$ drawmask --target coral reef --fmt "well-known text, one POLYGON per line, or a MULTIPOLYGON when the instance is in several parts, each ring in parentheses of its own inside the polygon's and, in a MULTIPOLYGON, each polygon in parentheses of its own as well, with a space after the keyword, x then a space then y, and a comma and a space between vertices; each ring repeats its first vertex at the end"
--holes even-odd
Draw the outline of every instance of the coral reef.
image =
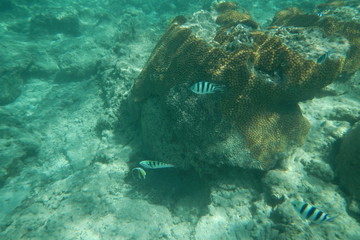
POLYGON ((237 10, 238 9, 238 5, 232 2, 222 2, 216 5, 215 6, 215 10, 220 14, 216 19, 216 23, 224 27, 224 28, 228 28, 239 24, 243 24, 251 27, 255 29, 258 28, 258 24, 252 19, 250 15, 245 9, 241 9, 241 11, 237 10))
POLYGON ((218 13, 222 13, 230 11, 235 10, 239 7, 238 6, 237 4, 233 2, 228 1, 224 2, 226 1, 222 2, 221 2, 215 5, 215 9, 218 13))
POLYGON ((348 39, 351 45, 347 55, 343 70, 343 73, 349 75, 353 74, 360 69, 360 22, 356 17, 359 11, 359 6, 350 1, 345 2, 343 1, 328 1, 328 3, 320 4, 317 8, 315 14, 306 14, 297 8, 290 8, 279 11, 275 16, 271 25, 275 26, 294 27, 313 27, 321 29, 327 37, 332 37, 340 35, 348 39))
MULTIPOLYGON (((295 144, 302 144, 309 127, 307 120, 303 117, 297 103, 307 99, 311 99, 318 90, 335 80, 341 71, 344 58, 328 59, 321 64, 308 60, 282 43, 278 37, 270 36, 263 32, 253 31, 245 24, 241 24, 240 17, 233 21, 220 21, 221 25, 215 37, 218 46, 200 39, 188 28, 183 26, 175 21, 168 28, 155 48, 145 67, 136 81, 132 91, 132 98, 138 102, 143 101, 152 96, 160 96, 160 106, 164 104, 172 89, 178 86, 185 86, 197 81, 210 81, 226 85, 226 91, 216 96, 217 108, 212 110, 226 119, 229 125, 234 126, 238 130, 251 154, 258 162, 261 170, 273 168, 277 161, 274 155, 295 144), (241 35, 249 40, 246 44, 239 40, 241 35)), ((219 23, 219 19, 233 18, 234 10, 223 10, 215 22, 219 23)), ((184 91, 185 99, 190 97, 190 93, 184 91)), ((176 121, 183 121, 179 115, 176 121)))
POLYGON ((305 27, 313 26, 320 18, 318 15, 312 14, 306 14, 300 9, 295 7, 292 7, 284 9, 276 13, 271 24, 272 25, 290 26, 305 27))

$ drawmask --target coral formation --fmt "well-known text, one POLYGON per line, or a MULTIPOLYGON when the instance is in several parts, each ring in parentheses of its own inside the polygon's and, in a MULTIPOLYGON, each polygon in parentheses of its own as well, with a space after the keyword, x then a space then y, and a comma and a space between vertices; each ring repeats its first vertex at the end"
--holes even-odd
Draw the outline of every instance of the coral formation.
POLYGON ((219 13, 223 13, 229 11, 236 10, 238 7, 236 3, 232 2, 221 2, 215 5, 215 10, 219 13))
POLYGON ((306 27, 314 25, 320 18, 318 15, 312 14, 305 14, 298 8, 294 7, 290 7, 279 11, 280 12, 277 12, 273 19, 273 21, 271 25, 294 26, 302 27, 306 27))
POLYGON ((349 6, 354 6, 352 1, 347 2, 339 1, 328 1, 328 3, 320 4, 317 8, 318 14, 304 14, 300 9, 294 8, 289 8, 279 11, 275 16, 271 25, 276 26, 283 26, 287 27, 291 26, 296 27, 315 27, 321 29, 327 37, 341 35, 349 40, 351 47, 347 54, 347 57, 344 66, 343 73, 348 74, 353 74, 360 69, 360 22, 356 20, 356 14, 358 14, 359 9, 354 8, 353 14, 342 14, 348 12, 349 6))
POLYGON ((319 4, 318 7, 320 9, 325 9, 331 7, 340 7, 344 5, 344 1, 334 0, 329 0, 325 3, 319 4))
POLYGON ((248 27, 240 24, 240 13, 234 18, 234 10, 222 11, 216 22, 221 24, 215 38, 218 43, 217 47, 195 36, 190 29, 182 26, 175 21, 168 28, 154 50, 145 67, 136 81, 131 93, 135 101, 142 101, 151 96, 166 97, 173 87, 183 84, 189 84, 204 80, 221 84, 226 86, 226 93, 218 95, 219 107, 218 112, 228 120, 230 125, 234 125, 244 138, 247 147, 258 161, 261 169, 271 169, 276 163, 275 154, 294 144, 302 144, 309 127, 307 120, 303 117, 297 103, 304 100, 312 98, 316 92, 336 79, 342 69, 343 59, 328 59, 321 64, 306 59, 286 46, 276 37, 269 36, 262 32, 249 30, 245 31, 238 31, 230 27, 236 22, 241 29, 248 27), (249 43, 245 44, 241 42, 236 46, 235 34, 246 34, 249 43), (218 19, 238 19, 226 21, 218 19))
POLYGON ((231 2, 222 2, 214 6, 216 10, 220 15, 216 18, 216 23, 226 28, 227 28, 238 25, 240 23, 251 27, 255 29, 258 28, 258 24, 253 20, 248 12, 244 10, 240 12, 235 10, 239 7, 235 3, 231 2))

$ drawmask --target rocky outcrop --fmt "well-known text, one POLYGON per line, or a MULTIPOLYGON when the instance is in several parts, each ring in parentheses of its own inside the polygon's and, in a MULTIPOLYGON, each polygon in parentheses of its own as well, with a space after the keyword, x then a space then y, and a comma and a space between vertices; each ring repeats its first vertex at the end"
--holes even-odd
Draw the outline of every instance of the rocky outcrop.
POLYGON ((335 169, 336 175, 339 181, 342 188, 352 196, 360 202, 360 179, 359 175, 360 171, 360 121, 353 126, 353 127, 346 135, 343 139, 341 143, 340 151, 335 160, 335 169))
POLYGON ((0 109, 0 186, 3 185, 7 178, 15 175, 21 171, 26 164, 28 159, 32 157, 35 157, 38 151, 40 144, 38 137, 29 130, 9 112, 1 108, 0 109))
MULTIPOLYGON (((313 98, 316 92, 336 79, 341 71, 344 60, 342 56, 327 59, 320 64, 313 60, 306 59, 303 55, 283 43, 281 38, 264 31, 256 30, 257 26, 247 13, 236 13, 233 5, 219 3, 220 14, 215 22, 219 24, 213 39, 201 39, 193 29, 203 28, 201 24, 195 27, 193 23, 186 24, 183 16, 175 18, 155 48, 145 67, 135 83, 129 101, 134 101, 142 105, 141 123, 144 147, 155 158, 178 165, 202 166, 204 164, 227 165, 268 170, 274 167, 278 160, 278 154, 292 147, 303 143, 309 128, 308 122, 302 115, 297 102, 313 98), (198 81, 208 81, 226 86, 226 91, 210 96, 199 96, 189 91, 189 86, 198 81)), ((197 170, 203 171, 203 167, 197 170)))

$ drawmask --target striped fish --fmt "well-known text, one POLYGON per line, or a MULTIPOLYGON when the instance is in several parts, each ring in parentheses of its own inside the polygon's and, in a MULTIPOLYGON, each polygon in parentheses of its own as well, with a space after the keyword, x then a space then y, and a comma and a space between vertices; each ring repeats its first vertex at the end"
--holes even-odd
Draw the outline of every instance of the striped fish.
POLYGON ((204 81, 201 81, 194 83, 190 88, 191 91, 197 94, 212 94, 224 90, 224 87, 225 86, 214 83, 204 81))
POLYGON ((296 211, 300 214, 303 219, 306 219, 314 223, 326 222, 327 221, 331 221, 336 217, 329 217, 329 215, 312 206, 309 204, 295 200, 291 202, 296 211))
POLYGON ((145 160, 146 161, 141 161, 139 164, 143 167, 149 169, 156 169, 167 168, 171 168, 175 167, 174 165, 161 162, 157 161, 153 161, 145 160))
POLYGON ((134 180, 145 180, 146 176, 146 174, 145 170, 139 167, 135 168, 133 168, 132 171, 132 176, 134 180))

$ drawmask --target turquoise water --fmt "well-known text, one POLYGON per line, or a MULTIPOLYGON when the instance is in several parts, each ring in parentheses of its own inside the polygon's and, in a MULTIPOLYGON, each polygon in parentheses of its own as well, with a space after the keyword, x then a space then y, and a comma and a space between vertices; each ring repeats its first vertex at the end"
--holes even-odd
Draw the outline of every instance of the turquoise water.
MULTIPOLYGON (((227 29, 227 35, 238 39, 221 46, 213 39, 220 26, 214 21, 219 14, 214 10, 218 2, 201 0, 195 1, 115 1, 111 0, 47 1, 1 0, 0 6, 0 239, 207 239, 332 239, 360 239, 359 141, 360 123, 360 75, 359 71, 360 5, 357 1, 334 1, 324 6, 325 1, 235 1, 238 5, 237 11, 249 14, 259 28, 253 30, 239 22, 227 29), (222 90, 213 94, 197 94, 188 90, 194 82, 212 80, 196 78, 196 74, 189 76, 190 80, 172 87, 163 93, 156 74, 141 76, 142 70, 150 66, 160 75, 170 70, 158 67, 150 57, 159 40, 175 17, 180 15, 188 19, 182 27, 190 30, 209 48, 220 48, 229 56, 240 49, 259 49, 251 33, 260 32, 277 39, 314 69, 320 69, 333 61, 342 61, 342 72, 327 76, 334 68, 325 68, 324 79, 334 79, 298 100, 278 101, 280 112, 292 113, 281 109, 282 103, 287 107, 300 105, 296 112, 303 115, 308 127, 300 144, 283 149, 272 157, 275 166, 265 170, 258 164, 251 145, 236 128, 236 122, 231 122, 220 113, 223 108, 222 99, 232 95, 232 88, 225 84, 222 90), (313 26, 272 25, 274 14, 287 7, 298 7, 306 17, 301 19, 299 25, 312 16, 317 22, 313 26), (337 216, 333 222, 324 221, 319 224, 312 224, 308 217, 290 204, 295 199, 310 205, 332 217, 337 216), (141 91, 150 93, 146 100, 135 101, 133 85, 142 76, 147 82, 141 91), (147 168, 140 164, 143 159, 171 164, 161 168, 157 167, 147 168), (338 22, 336 30, 319 30, 328 19, 338 22), (145 173, 132 172, 133 168, 143 168, 145 173), (247 36, 248 43, 238 36, 247 36)), ((285 84, 289 79, 282 67, 288 63, 286 56, 274 71, 264 71, 255 65, 256 60, 251 59, 246 63, 249 70, 265 87, 285 84)), ((204 61, 204 66, 211 65, 217 59, 204 61)), ((256 137, 267 140, 273 135, 256 137)), ((264 124, 277 119, 269 117, 264 124)), ((167 55, 173 54, 173 49, 168 49, 167 55)), ((254 133, 260 125, 249 130, 254 133)), ((176 81, 176 74, 169 81, 176 81)), ((176 61, 167 64, 174 67, 176 61)))

